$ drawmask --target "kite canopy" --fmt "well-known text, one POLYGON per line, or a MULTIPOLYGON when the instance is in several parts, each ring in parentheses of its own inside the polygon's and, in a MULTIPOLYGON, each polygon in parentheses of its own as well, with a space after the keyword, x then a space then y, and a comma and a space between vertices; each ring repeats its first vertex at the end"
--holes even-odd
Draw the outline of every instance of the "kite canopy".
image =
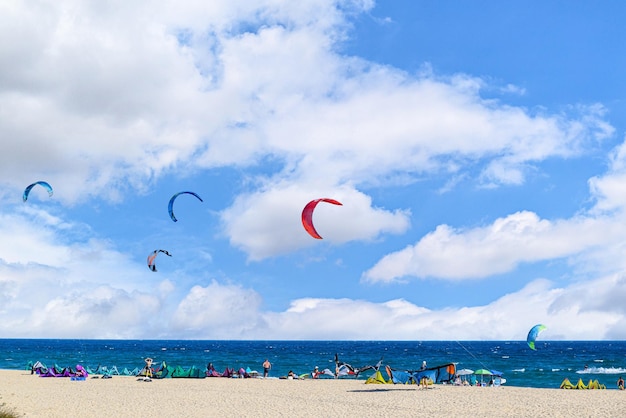
POLYGON ((158 254, 160 252, 164 253, 166 255, 171 257, 171 255, 168 251, 160 249, 159 250, 155 250, 148 256, 147 261, 148 268, 154 272, 156 272, 157 271, 155 261, 158 254))
POLYGON ((539 334, 547 328, 545 325, 541 324, 536 324, 538 325, 533 326, 530 330, 527 337, 527 343, 529 347, 533 350, 536 350, 535 346, 535 342, 539 334))
POLYGON ((189 194, 195 196, 199 201, 203 202, 202 198, 197 194, 193 192, 189 191, 183 191, 173 195, 170 200, 168 206, 168 212, 170 216, 170 217, 174 222, 178 222, 173 212, 173 206, 174 202, 179 195, 184 194, 189 194))
POLYGON ((23 201, 26 202, 31 191, 34 186, 39 185, 43 187, 47 190, 50 197, 53 195, 53 190, 50 184, 44 181, 38 181, 36 182, 31 184, 27 187, 26 188, 23 193, 23 201))
POLYGON ((333 199, 327 198, 322 198, 320 199, 312 200, 305 206, 302 212, 302 223, 306 231, 314 238, 319 239, 323 239, 317 232, 313 224, 312 217, 315 209, 318 203, 324 202, 336 205, 343 205, 338 201, 333 199))

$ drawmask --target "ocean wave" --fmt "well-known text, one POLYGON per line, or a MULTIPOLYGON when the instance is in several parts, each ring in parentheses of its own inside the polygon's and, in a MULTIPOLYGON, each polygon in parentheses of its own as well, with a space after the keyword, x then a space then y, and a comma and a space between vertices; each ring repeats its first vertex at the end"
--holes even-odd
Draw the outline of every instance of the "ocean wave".
POLYGON ((619 367, 590 367, 585 369, 576 371, 577 374, 619 374, 626 373, 626 369, 619 367))
POLYGON ((514 369, 511 371, 516 372, 525 372, 525 368, 520 368, 522 369, 514 369))

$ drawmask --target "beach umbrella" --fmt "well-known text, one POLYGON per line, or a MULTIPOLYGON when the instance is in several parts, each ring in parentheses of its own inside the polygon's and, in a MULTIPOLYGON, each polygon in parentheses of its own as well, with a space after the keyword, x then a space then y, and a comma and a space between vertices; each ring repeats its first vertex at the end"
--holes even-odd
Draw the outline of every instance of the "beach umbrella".
POLYGON ((483 382, 483 376, 487 375, 491 377, 492 373, 490 370, 484 369, 479 369, 474 372, 474 375, 480 375, 481 377, 481 385, 483 382))
POLYGON ((470 376, 474 374, 474 370, 468 369, 459 369, 461 370, 457 370, 457 376, 458 376, 464 381, 469 382, 469 380, 468 376, 470 376))

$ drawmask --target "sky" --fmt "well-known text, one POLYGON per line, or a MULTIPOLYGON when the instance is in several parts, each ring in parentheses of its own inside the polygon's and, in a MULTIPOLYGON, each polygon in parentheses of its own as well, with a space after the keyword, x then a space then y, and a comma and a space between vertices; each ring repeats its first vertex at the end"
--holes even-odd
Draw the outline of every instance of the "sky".
POLYGON ((613 340, 626 338, 626 55, 623 50, 626 4, 620 1, 523 1, 325 0, 106 1, 25 2, 9 0, 0 4, 0 338, 327 340, 522 340, 537 322, 548 326, 540 338, 551 340, 613 340), (339 200, 342 206, 320 202, 312 217, 321 239, 314 239, 302 228, 301 213, 308 201, 323 198, 339 200), (37 185, 24 202, 21 195, 28 184, 44 180, 53 187, 53 196, 37 185), (174 204, 175 223, 166 210, 172 195, 191 190, 203 199, 180 194, 174 204), (170 252, 156 255, 156 272, 147 268, 147 257, 158 248, 170 252))

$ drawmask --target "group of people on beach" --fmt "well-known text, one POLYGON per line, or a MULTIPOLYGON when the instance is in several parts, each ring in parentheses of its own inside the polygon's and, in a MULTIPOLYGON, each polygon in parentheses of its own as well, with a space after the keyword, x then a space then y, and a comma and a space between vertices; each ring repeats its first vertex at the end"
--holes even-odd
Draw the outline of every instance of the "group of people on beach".
MULTIPOLYGON (((269 377, 269 373, 272 367, 272 366, 271 362, 267 359, 266 358, 262 364, 263 370, 263 378, 265 378, 269 377)), ((318 366, 315 366, 314 370, 311 373, 311 377, 315 379, 316 378, 318 378, 320 374, 322 374, 319 370, 318 366)), ((297 375, 291 370, 289 370, 288 375, 285 377, 290 380, 301 378, 297 375)))

